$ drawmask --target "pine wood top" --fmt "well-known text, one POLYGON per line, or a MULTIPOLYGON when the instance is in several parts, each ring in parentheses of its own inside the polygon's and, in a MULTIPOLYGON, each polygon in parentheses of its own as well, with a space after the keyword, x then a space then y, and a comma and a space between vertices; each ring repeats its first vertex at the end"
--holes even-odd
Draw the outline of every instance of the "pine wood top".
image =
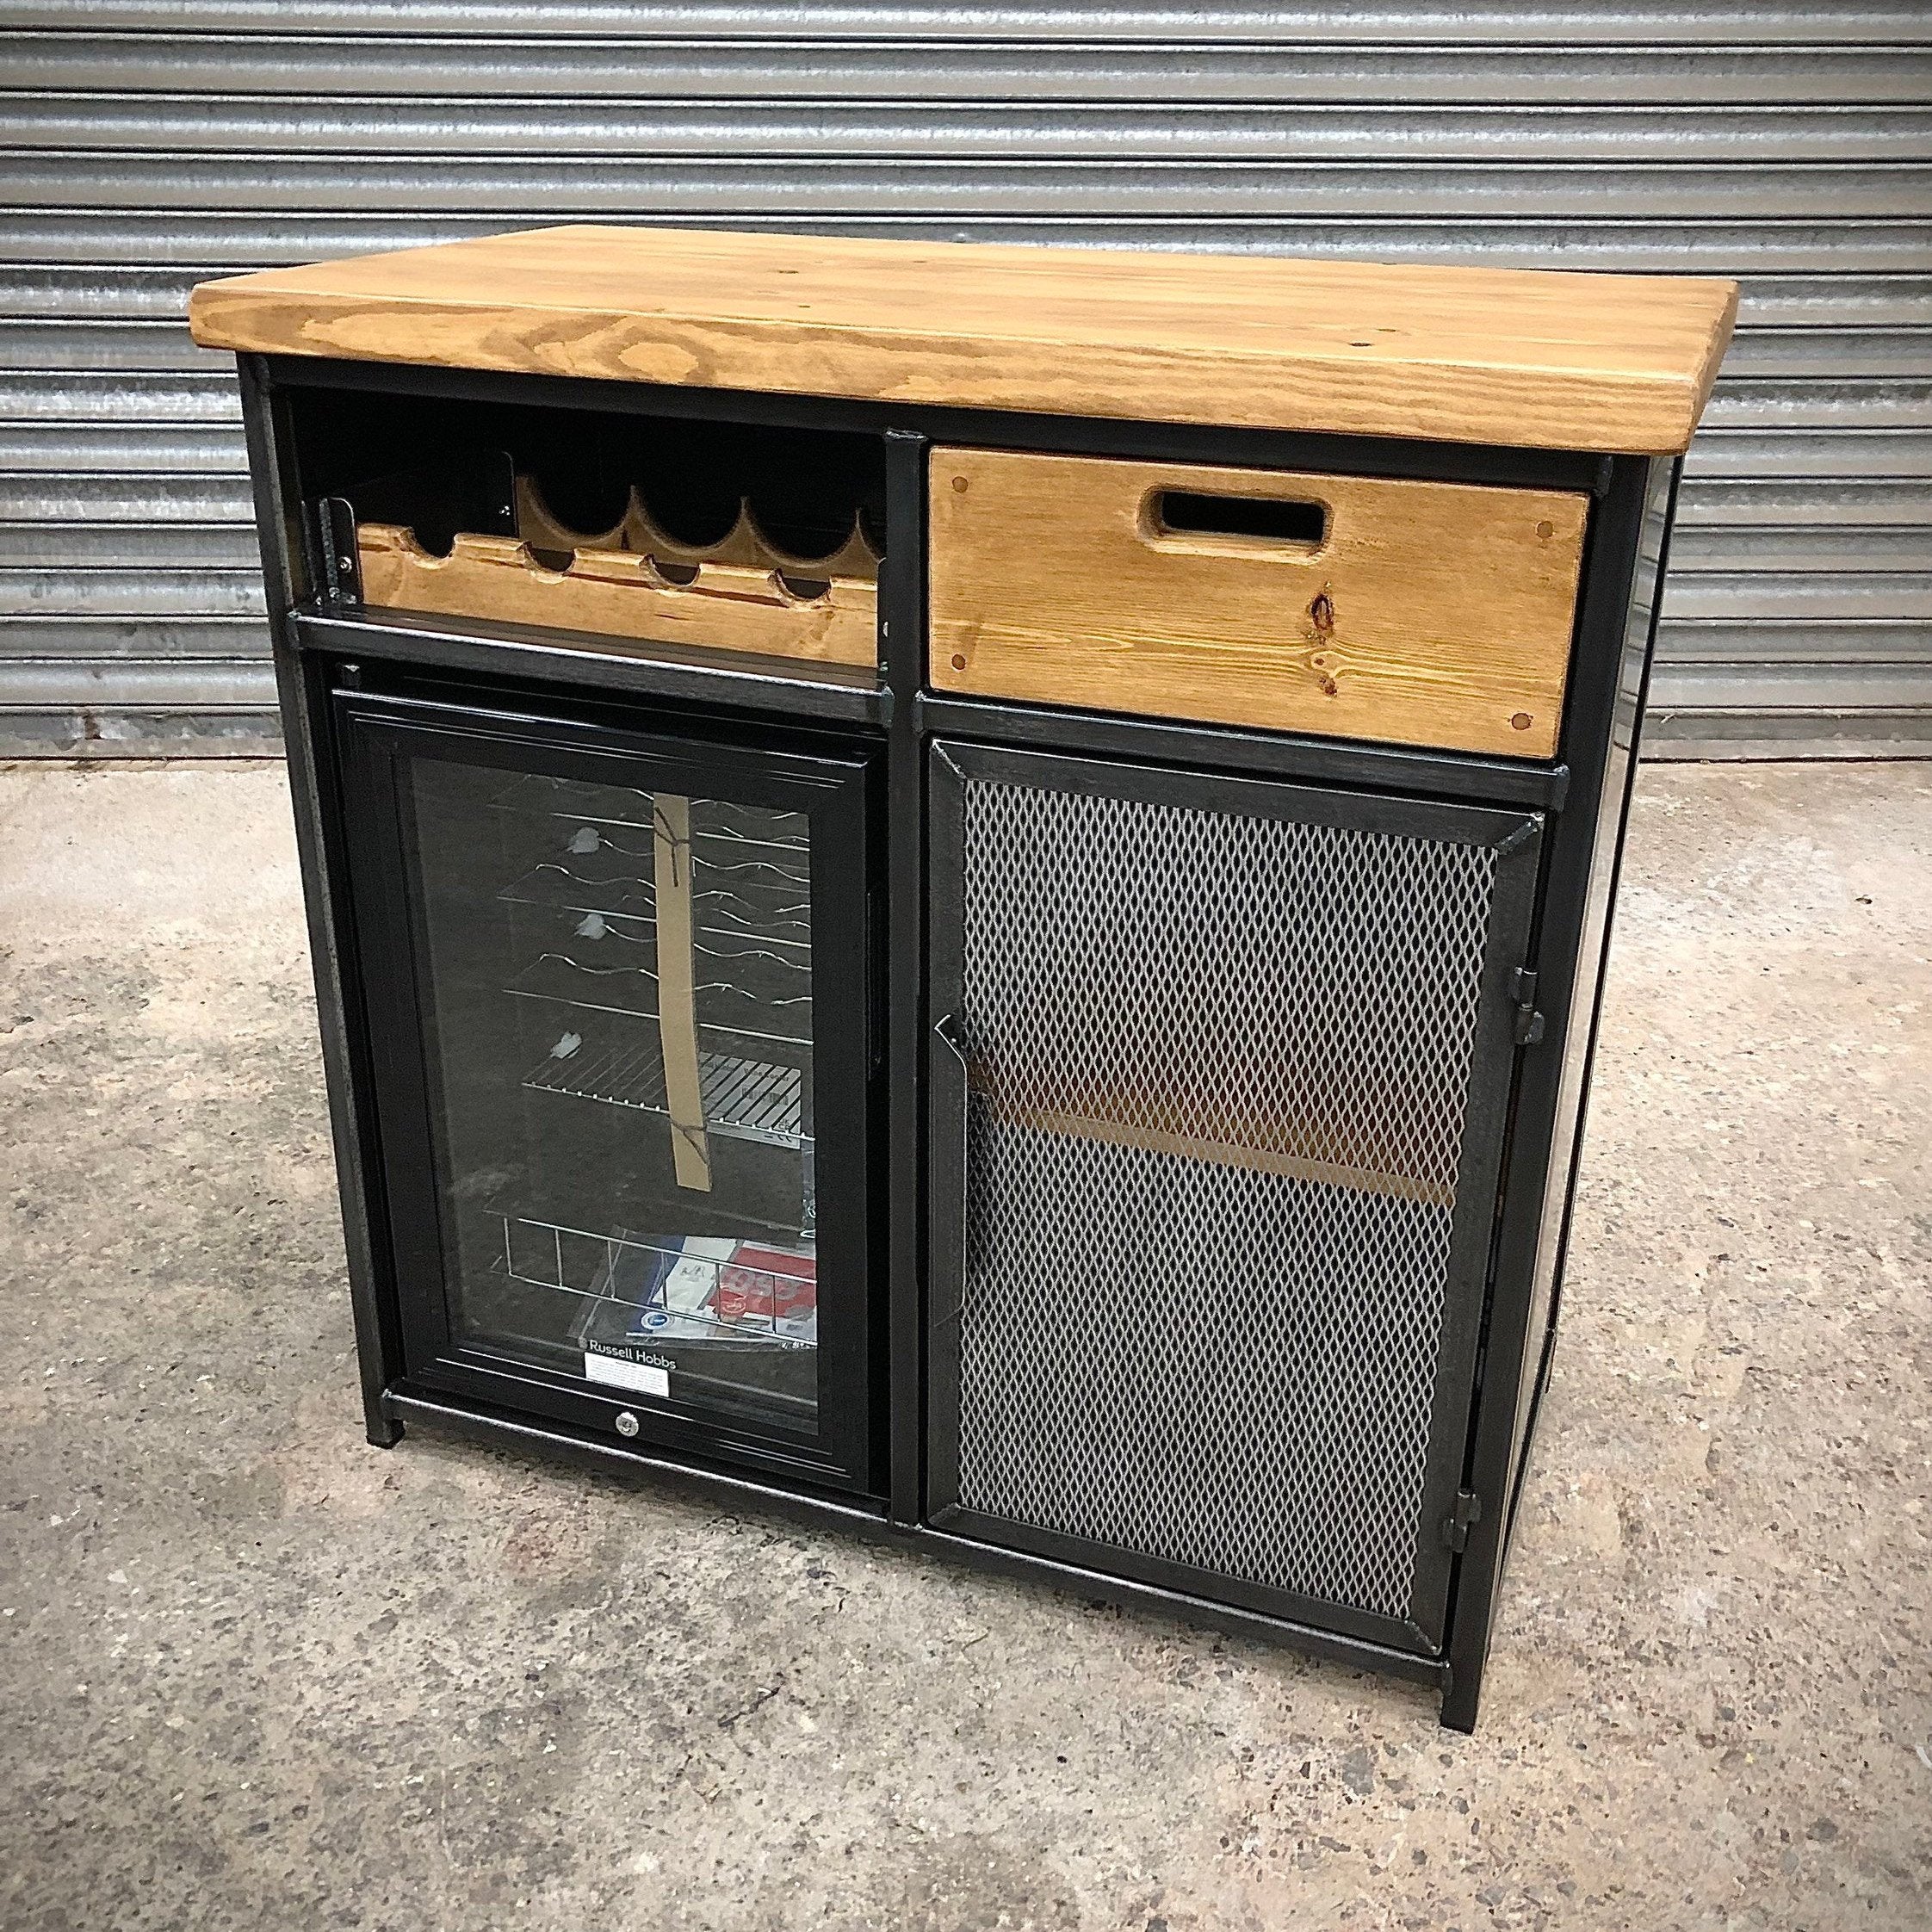
POLYGON ((203 346, 480 369, 1057 413, 1639 454, 1684 450, 1700 416, 1733 324, 1737 288, 1724 281, 582 226, 540 230, 205 282, 192 294, 190 327, 203 346))

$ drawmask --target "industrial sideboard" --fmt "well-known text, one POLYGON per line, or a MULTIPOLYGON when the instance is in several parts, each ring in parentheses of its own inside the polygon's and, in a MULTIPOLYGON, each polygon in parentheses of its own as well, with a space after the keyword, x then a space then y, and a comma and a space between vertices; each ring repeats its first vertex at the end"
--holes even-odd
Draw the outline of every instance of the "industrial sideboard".
POLYGON ((238 351, 320 1001, 369 1434, 386 1444, 421 1418, 648 1467, 709 1490, 1422 1680, 1454 1726, 1474 1725, 1499 1577, 1549 1359, 1612 902, 1676 473, 1731 331, 1736 289, 1713 282, 570 226, 212 282, 194 294, 196 339, 238 351))

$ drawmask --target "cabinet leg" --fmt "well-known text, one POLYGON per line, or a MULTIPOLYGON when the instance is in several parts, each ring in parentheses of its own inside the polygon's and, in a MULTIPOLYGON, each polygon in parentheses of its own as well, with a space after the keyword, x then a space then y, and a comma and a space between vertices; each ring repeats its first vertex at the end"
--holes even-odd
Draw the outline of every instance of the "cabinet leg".
POLYGON ((1477 1727, 1482 1687, 1482 1668, 1480 1664, 1472 1669, 1453 1669, 1441 1700, 1440 1719, 1442 1727, 1471 1735, 1477 1727))
POLYGON ((365 1411, 367 1440, 373 1446, 387 1448, 393 1446, 402 1440, 406 1432, 403 1421, 387 1413, 378 1400, 368 1403, 365 1411))

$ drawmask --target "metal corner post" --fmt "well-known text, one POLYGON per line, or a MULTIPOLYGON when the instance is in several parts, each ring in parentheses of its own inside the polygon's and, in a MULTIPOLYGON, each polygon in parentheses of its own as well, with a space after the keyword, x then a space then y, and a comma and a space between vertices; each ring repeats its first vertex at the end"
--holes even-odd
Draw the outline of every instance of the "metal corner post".
POLYGON ((1546 1036, 1525 1043, 1493 1264, 1486 1358, 1468 1453, 1468 1485, 1483 1506, 1458 1565, 1441 1721, 1453 1729, 1473 1731, 1517 1495, 1529 1452, 1529 1429, 1553 1320, 1563 1223, 1566 1225, 1607 943, 1609 904, 1629 802, 1635 723, 1655 635, 1655 586, 1661 555, 1650 539, 1668 505, 1669 466, 1644 458, 1616 458, 1596 513, 1582 586, 1570 703, 1562 751, 1573 777, 1564 810, 1551 821, 1533 962, 1546 1036))
POLYGON ((1522 1424, 1526 1452, 1520 1458, 1510 1500, 1510 1532, 1520 1497, 1527 1453, 1553 1358, 1574 1211, 1578 1166, 1588 1126, 1590 1084, 1601 1019, 1603 984, 1611 943, 1657 635, 1658 622, 1684 460, 1679 457, 1653 461, 1647 486, 1644 530, 1613 721, 1606 791, 1618 799, 1613 827, 1600 814, 1600 846, 1609 845, 1592 887, 1591 909, 1601 928, 1594 940, 1595 975, 1583 1049, 1575 1074, 1578 1087, 1568 1143, 1569 1167, 1562 1195, 1560 1223, 1549 1260, 1549 1303, 1542 1343, 1522 1424))
POLYGON ((279 399, 262 357, 238 356, 239 381, 300 872, 302 876, 334 1152, 338 1171, 347 1264, 367 1433, 372 1444, 391 1446, 403 1436, 403 1425, 384 1405, 385 1391, 405 1372, 399 1327, 378 1268, 371 1192, 375 1175, 346 974, 350 945, 346 894, 330 828, 333 790, 325 773, 331 744, 320 668, 296 647, 294 611, 306 594, 308 570, 300 549, 300 500, 279 399))
POLYGON ((887 431, 887 542, 881 598, 887 689, 892 700, 887 755, 888 1020, 889 1097, 887 1108, 889 1502, 893 1521, 916 1524, 924 1512, 924 1194, 922 1168, 924 1068, 925 804, 918 699, 926 671, 926 560, 927 438, 918 431, 887 431))

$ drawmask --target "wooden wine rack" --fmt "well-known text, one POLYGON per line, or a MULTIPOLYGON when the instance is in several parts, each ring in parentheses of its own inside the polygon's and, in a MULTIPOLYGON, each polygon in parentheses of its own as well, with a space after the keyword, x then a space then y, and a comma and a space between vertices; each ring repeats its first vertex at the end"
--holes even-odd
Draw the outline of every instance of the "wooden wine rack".
POLYGON ((356 530, 362 601, 368 605, 617 638, 864 666, 876 663, 877 557, 857 523, 839 550, 822 560, 795 557, 770 542, 744 505, 731 531, 713 545, 683 542, 661 529, 634 489, 623 518, 600 533, 574 531, 552 514, 533 480, 519 475, 516 483, 517 537, 459 532, 448 555, 431 554, 400 524, 365 522, 356 530))

